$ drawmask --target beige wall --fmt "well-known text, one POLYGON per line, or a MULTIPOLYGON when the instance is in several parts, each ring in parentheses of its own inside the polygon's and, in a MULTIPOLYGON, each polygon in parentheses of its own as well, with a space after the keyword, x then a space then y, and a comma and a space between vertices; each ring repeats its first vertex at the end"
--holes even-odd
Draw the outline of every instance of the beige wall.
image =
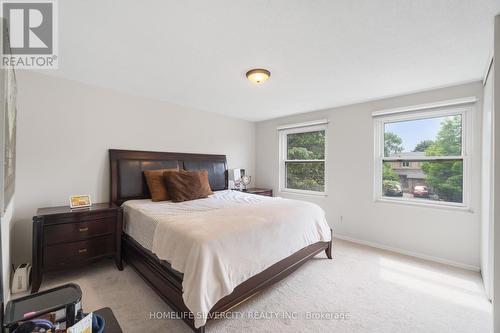
POLYGON ((70 194, 90 194, 94 202, 108 202, 109 188, 108 148, 203 153, 227 154, 229 168, 246 168, 250 175, 254 175, 255 124, 212 113, 194 111, 186 108, 58 78, 24 71, 18 71, 18 122, 16 204, 13 220, 12 249, 14 262, 19 263, 31 259, 31 219, 38 207, 60 205, 66 205, 70 194))
POLYGON ((484 85, 482 134, 482 145, 481 198, 481 241, 480 256, 481 272, 485 286, 485 290, 488 297, 492 299, 493 271, 493 226, 492 222, 493 202, 493 186, 492 182, 493 172, 493 96, 493 81, 494 71, 492 67, 484 85))
POLYGON ((493 278, 494 282, 493 289, 493 303, 494 333, 500 333, 500 101, 500 14, 495 19, 494 48, 494 62, 493 66, 494 70, 493 83, 494 90, 493 120, 493 135, 494 139, 493 146, 493 163, 494 167, 493 171, 494 187, 493 197, 494 203, 493 208, 494 230, 494 234, 493 238, 494 242, 494 268, 493 278))
POLYGON ((373 111, 473 96, 482 99, 482 83, 475 83, 371 102, 307 113, 257 123, 256 141, 257 185, 272 187, 277 195, 315 202, 325 209, 329 223, 336 234, 353 239, 376 244, 425 257, 475 268, 479 266, 481 140, 481 100, 476 106, 474 113, 474 144, 472 154, 471 206, 472 212, 447 209, 374 202, 373 180, 374 166, 374 140, 372 115, 373 111), (327 190, 328 196, 324 197, 279 193, 278 137, 277 126, 329 118, 328 133, 327 190))

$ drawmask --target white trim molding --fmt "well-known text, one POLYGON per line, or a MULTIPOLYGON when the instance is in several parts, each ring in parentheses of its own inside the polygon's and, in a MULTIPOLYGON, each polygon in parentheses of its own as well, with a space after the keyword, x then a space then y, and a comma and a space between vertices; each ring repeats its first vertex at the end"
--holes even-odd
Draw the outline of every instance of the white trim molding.
POLYGON ((454 106, 458 106, 470 104, 477 102, 477 97, 467 97, 465 98, 455 99, 417 105, 390 109, 380 110, 372 112, 372 116, 375 117, 409 112, 430 110, 432 109, 449 107, 454 106))
POLYGON ((288 124, 277 127, 277 131, 295 128, 307 127, 319 125, 324 125, 329 123, 328 119, 322 119, 320 120, 313 121, 298 123, 292 124, 288 124))
POLYGON ((435 203, 423 201, 418 199, 399 198, 387 197, 376 198, 375 201, 377 203, 396 204, 405 205, 409 205, 432 208, 441 209, 455 210, 462 211, 470 213, 474 213, 474 211, 471 207, 462 204, 443 202, 439 202, 435 203))
POLYGON ((335 233, 333 238, 335 238, 375 248, 400 254, 409 256, 425 260, 439 263, 472 271, 478 272, 481 270, 478 266, 462 263, 455 261, 411 251, 385 245, 373 242, 362 240, 339 234, 335 233))

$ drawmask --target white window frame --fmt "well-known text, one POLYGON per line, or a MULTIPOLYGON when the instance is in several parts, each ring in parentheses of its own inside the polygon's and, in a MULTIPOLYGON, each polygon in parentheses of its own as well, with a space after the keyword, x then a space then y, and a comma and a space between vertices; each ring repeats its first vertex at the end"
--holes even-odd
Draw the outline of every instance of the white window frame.
POLYGON ((391 110, 374 112, 374 170, 374 200, 377 202, 385 202, 436 207, 454 208, 466 210, 470 210, 471 180, 471 173, 470 171, 473 142, 473 112, 475 99, 464 99, 462 103, 451 103, 447 105, 446 102, 437 103, 434 108, 430 105, 426 105, 422 108, 416 107, 411 107, 406 110, 402 109, 398 112, 391 110), (459 203, 435 201, 423 201, 418 199, 406 198, 388 197, 383 195, 382 186, 383 162, 392 161, 425 161, 448 160, 455 160, 459 159, 463 161, 463 202, 459 203), (458 156, 427 156, 408 158, 402 158, 397 156, 389 157, 384 157, 384 142, 385 124, 394 122, 415 120, 449 116, 461 115, 462 119, 462 154, 458 156))
POLYGON ((327 164, 328 128, 328 121, 324 120, 321 121, 289 125, 283 126, 278 128, 279 142, 279 186, 280 192, 299 194, 322 196, 327 196, 327 180, 328 168, 327 164), (296 189, 286 188, 287 181, 286 168, 286 162, 298 162, 296 161, 305 162, 323 162, 325 166, 324 170, 324 191, 316 191, 296 189), (325 142, 324 159, 318 160, 287 160, 287 136, 288 134, 312 132, 325 130, 325 142))

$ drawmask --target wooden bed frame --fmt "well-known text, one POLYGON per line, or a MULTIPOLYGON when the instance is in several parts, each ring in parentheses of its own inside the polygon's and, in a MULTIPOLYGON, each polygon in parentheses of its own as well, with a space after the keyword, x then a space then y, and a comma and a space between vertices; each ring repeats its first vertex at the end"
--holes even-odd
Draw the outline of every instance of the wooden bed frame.
MULTIPOLYGON (((205 169, 209 171, 209 179, 212 190, 223 190, 228 188, 226 155, 193 154, 120 150, 109 150, 110 166, 110 187, 111 202, 119 205, 128 200, 150 198, 143 174, 144 170, 177 167, 188 170, 205 169)), ((161 260, 148 250, 143 247, 131 237, 124 234, 122 243, 124 260, 136 270, 139 274, 180 317, 196 332, 205 333, 205 326, 196 329, 190 311, 183 302, 182 295, 182 274, 172 269, 168 263, 161 260)), ((298 268, 309 259, 324 250, 328 258, 332 259, 332 242, 317 242, 298 251, 237 286, 232 293, 218 301, 211 310, 209 314, 219 314, 230 310, 258 293, 265 288, 281 280, 298 268)), ((208 320, 214 319, 211 315, 208 320)))

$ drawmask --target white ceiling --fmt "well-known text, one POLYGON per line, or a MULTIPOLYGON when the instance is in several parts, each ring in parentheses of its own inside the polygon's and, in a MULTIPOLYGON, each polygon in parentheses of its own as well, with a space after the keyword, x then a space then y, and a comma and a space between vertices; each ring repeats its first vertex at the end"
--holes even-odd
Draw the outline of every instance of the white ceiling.
POLYGON ((500 0, 344 0, 340 1, 276 0, 147 1, 129 0, 59 0, 60 69, 49 74, 203 110, 255 121, 439 87, 481 79, 493 46, 493 16, 500 11, 500 0), (245 71, 255 67, 264 67, 272 72, 271 79, 259 87, 245 79, 245 71))

